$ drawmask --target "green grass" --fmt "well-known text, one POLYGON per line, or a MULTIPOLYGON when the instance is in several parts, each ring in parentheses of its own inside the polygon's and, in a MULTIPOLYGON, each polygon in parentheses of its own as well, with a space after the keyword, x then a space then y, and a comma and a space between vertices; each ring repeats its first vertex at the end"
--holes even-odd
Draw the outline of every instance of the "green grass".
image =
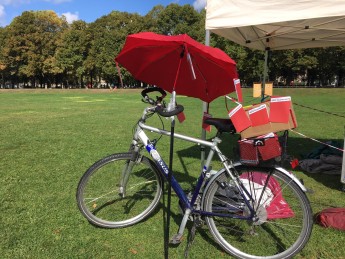
MULTIPOLYGON (((0 253, 2 258, 163 258, 163 227, 161 210, 145 221, 129 228, 112 230, 97 228, 87 223, 77 209, 75 194, 78 181, 86 169, 97 160, 111 153, 122 152, 128 149, 132 134, 132 128, 146 106, 141 102, 139 90, 132 90, 111 92, 107 90, 19 90, 7 91, 1 90, 0 96, 0 253)), ((291 95, 294 102, 319 109, 336 113, 344 117, 335 116, 294 105, 299 125, 297 130, 306 135, 324 141, 332 139, 342 142, 344 137, 345 113, 344 101, 345 89, 275 89, 275 95, 291 95)), ((330 206, 345 207, 344 194, 341 190, 340 176, 312 175, 297 171, 296 173, 314 193, 309 195, 314 213, 330 206)), ((310 241, 299 256, 303 258, 340 258, 345 256, 345 232, 329 229, 325 229, 315 225, 310 241)), ((199 147, 176 139, 175 146, 174 168, 176 176, 184 188, 190 188, 191 183, 195 181, 200 169, 199 154, 199 147)), ((196 137, 200 135, 201 101, 192 98, 178 97, 178 101, 185 106, 186 121, 182 124, 177 123, 175 131, 196 137)), ((213 240, 205 226, 202 231, 198 232, 190 253, 190 258, 217 258, 227 256, 213 240)), ((308 152, 320 144, 290 133, 289 153, 297 157, 308 152)), ((211 104, 210 110, 214 117, 227 117, 224 101, 221 97, 211 104)), ((172 205, 173 215, 171 234, 176 233, 180 219, 175 198, 172 205)), ((170 258, 182 258, 186 244, 186 237, 182 244, 169 250, 170 258)), ((169 139, 164 136, 158 144, 158 148, 168 162, 169 139)), ((235 143, 236 137, 225 136, 221 147, 231 154, 230 143, 235 143)), ((250 89, 245 89, 245 99, 250 99, 250 89)), ((152 118, 151 124, 159 126, 160 120, 152 118)), ((169 123, 165 120, 165 126, 169 129, 169 123)))

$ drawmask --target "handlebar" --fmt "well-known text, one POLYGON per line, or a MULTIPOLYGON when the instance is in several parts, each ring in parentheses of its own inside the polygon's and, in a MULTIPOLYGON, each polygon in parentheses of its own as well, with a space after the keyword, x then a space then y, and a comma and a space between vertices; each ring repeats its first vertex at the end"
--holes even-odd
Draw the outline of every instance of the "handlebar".
POLYGON ((174 109, 169 111, 167 111, 165 105, 161 103, 163 99, 167 94, 164 90, 158 87, 155 87, 151 88, 147 88, 142 91, 141 94, 143 98, 143 102, 145 102, 156 106, 155 108, 155 112, 164 117, 170 117, 178 114, 182 112, 183 112, 184 108, 182 105, 178 105, 176 104, 174 109), (148 93, 152 93, 150 92, 158 92, 162 95, 160 97, 156 97, 156 101, 148 96, 148 93))
POLYGON ((155 88, 148 88, 144 89, 141 93, 142 97, 144 98, 143 101, 146 102, 151 103, 149 104, 154 105, 161 102, 166 95, 166 92, 162 89, 158 87, 153 87, 155 88), (161 96, 156 98, 158 99, 155 101, 146 94, 150 93, 152 92, 157 92, 161 93, 161 96))
POLYGON ((177 105, 179 104, 175 105, 175 109, 171 111, 165 111, 165 108, 161 106, 157 106, 155 109, 156 112, 160 115, 164 117, 170 117, 178 114, 182 112, 183 112, 184 108, 182 105, 177 105))

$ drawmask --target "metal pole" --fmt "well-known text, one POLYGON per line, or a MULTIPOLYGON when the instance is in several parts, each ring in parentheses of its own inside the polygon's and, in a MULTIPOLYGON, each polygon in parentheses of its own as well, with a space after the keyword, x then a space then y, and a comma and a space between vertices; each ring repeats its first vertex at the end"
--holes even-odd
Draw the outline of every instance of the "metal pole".
MULTIPOLYGON (((203 169, 205 158, 205 146, 201 145, 201 170, 203 169)), ((210 45, 210 32, 211 31, 207 30, 205 32, 205 45, 208 46, 210 45)), ((208 103, 204 102, 202 104, 202 119, 203 117, 205 112, 207 112, 208 107, 208 103)), ((203 140, 207 139, 206 138, 206 130, 203 128, 202 127, 201 138, 203 140)))
MULTIPOLYGON (((345 150, 343 153, 342 171, 341 176, 341 181, 344 185, 343 186, 343 191, 345 191, 345 152, 344 154, 345 150)), ((345 126, 344 128, 344 151, 345 149, 345 126)))
POLYGON ((262 101, 264 101, 265 97, 265 89, 266 77, 268 77, 268 51, 270 50, 266 49, 265 52, 264 70, 263 74, 263 78, 262 93, 262 101))
MULTIPOLYGON (((168 184, 167 186, 168 190, 166 217, 166 224, 164 234, 164 249, 165 259, 169 259, 169 238, 170 230, 171 208, 171 188, 172 190, 171 184, 173 163, 174 141, 175 116, 171 116, 173 117, 170 117, 171 121, 170 145, 169 163, 168 180, 168 184)), ((170 102, 168 108, 168 110, 174 108, 176 101, 176 94, 175 89, 172 93, 170 102), (169 107, 172 106, 174 107, 169 107)))

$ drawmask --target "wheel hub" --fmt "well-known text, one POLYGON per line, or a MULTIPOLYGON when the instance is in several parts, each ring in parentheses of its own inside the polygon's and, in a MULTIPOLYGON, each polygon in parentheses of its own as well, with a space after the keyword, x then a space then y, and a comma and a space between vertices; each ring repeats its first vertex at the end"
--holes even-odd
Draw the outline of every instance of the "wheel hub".
MULTIPOLYGON (((260 225, 266 222, 267 222, 267 210, 263 206, 259 206, 259 208, 257 209, 255 214, 252 219, 252 224, 255 225, 260 225)), ((244 211, 244 216, 250 216, 250 211, 248 207, 246 207, 244 211)), ((256 205, 254 205, 254 208, 256 208, 256 205)))
POLYGON ((264 207, 260 206, 256 212, 256 217, 254 217, 254 219, 253 224, 256 225, 260 225, 266 222, 267 220, 267 211, 264 207))

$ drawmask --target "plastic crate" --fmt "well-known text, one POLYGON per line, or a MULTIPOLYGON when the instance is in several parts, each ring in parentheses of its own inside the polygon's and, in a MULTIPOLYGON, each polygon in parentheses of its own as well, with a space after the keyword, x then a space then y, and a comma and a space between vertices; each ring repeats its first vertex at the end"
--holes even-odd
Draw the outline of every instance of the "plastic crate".
POLYGON ((281 156, 282 152, 281 146, 278 139, 278 137, 275 133, 273 136, 266 137, 266 136, 261 137, 242 140, 238 141, 239 147, 240 159, 241 163, 249 165, 258 165, 262 161, 266 161, 271 159, 276 158, 281 156))

